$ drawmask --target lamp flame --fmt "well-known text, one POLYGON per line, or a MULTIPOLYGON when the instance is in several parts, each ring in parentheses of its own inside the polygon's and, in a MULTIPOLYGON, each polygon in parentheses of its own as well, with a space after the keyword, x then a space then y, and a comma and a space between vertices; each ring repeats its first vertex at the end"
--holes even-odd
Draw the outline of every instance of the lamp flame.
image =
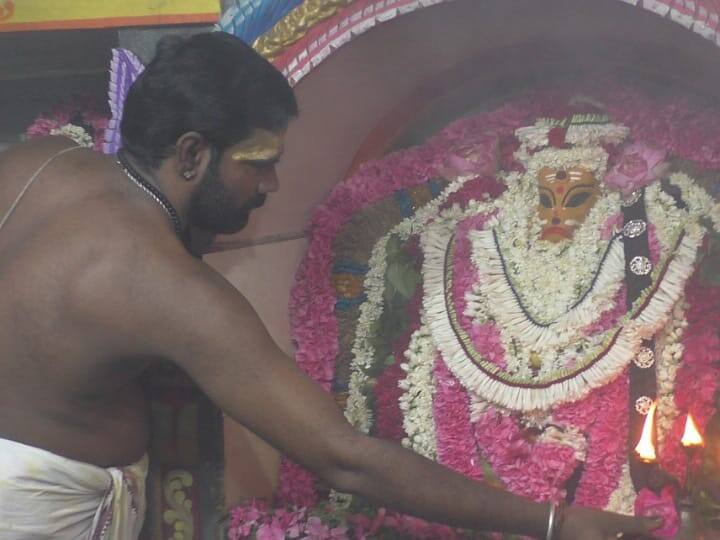
POLYGON ((655 447, 653 442, 654 426, 654 418, 656 406, 656 402, 653 402, 645 420, 640 440, 635 449, 635 451, 643 462, 650 463, 655 462, 657 458, 655 447))
POLYGON ((688 413, 686 421, 684 433, 680 443, 686 448, 691 447, 703 446, 704 442, 703 439, 690 413, 688 413))

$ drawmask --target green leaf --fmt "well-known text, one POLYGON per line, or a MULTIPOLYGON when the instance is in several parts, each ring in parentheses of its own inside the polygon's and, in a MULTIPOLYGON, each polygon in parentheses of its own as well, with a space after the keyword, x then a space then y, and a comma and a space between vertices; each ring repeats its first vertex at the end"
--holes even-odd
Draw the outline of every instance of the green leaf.
POLYGON ((406 264, 398 263, 393 263, 388 265, 386 272, 386 279, 388 284, 401 296, 406 300, 412 297, 419 282, 419 278, 412 267, 406 264))

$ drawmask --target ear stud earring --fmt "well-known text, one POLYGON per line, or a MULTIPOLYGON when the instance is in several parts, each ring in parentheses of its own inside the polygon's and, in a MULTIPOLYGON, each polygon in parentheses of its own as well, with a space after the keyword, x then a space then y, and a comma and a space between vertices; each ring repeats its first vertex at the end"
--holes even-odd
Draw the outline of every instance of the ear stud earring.
POLYGON ((195 172, 191 170, 187 170, 183 172, 182 175, 186 180, 190 180, 191 179, 195 176, 195 172))

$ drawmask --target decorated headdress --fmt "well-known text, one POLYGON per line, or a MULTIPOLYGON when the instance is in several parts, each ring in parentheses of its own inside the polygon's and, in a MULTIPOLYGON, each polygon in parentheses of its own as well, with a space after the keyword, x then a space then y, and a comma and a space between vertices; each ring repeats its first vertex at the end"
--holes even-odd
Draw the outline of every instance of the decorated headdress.
POLYGON ((618 144, 624 140, 629 131, 627 127, 619 124, 612 123, 606 114, 598 113, 575 113, 563 119, 541 118, 534 125, 517 129, 515 133, 522 146, 529 152, 535 152, 550 146, 556 148, 577 147, 602 146, 608 144, 618 144))
POLYGON ((608 159, 607 147, 621 144, 629 133, 629 129, 625 126, 611 122, 607 114, 594 112, 584 113, 573 113, 562 119, 548 118, 538 119, 534 125, 520 128, 514 131, 520 145, 514 157, 529 171, 536 171, 543 167, 562 168, 573 166, 580 166, 594 173, 598 178, 602 178, 606 170, 608 159))

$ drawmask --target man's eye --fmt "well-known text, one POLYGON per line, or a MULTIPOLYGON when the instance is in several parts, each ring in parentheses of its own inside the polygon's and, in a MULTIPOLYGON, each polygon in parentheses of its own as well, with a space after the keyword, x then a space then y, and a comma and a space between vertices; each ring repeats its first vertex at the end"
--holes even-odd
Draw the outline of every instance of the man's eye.
POLYGON ((574 208, 579 206, 586 202, 590 198, 591 194, 590 192, 584 192, 573 195, 566 203, 564 207, 570 208, 574 208))
POLYGON ((545 194, 540 194, 540 203, 543 207, 548 208, 552 208, 552 202, 550 198, 545 194))

